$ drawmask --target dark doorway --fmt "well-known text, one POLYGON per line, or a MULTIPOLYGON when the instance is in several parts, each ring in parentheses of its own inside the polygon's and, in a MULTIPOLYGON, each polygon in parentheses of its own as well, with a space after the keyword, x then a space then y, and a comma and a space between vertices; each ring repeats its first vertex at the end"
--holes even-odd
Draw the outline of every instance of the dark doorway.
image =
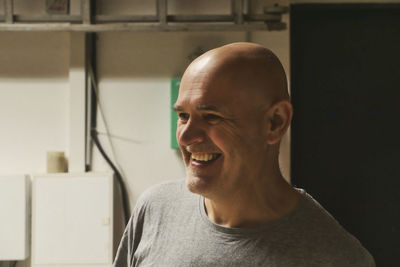
POLYGON ((305 189, 315 198, 350 232, 358 238, 374 257, 378 266, 398 266, 398 257, 400 253, 400 4, 296 4, 291 6, 291 81, 292 99, 295 111, 292 129, 292 180, 294 185, 305 189))

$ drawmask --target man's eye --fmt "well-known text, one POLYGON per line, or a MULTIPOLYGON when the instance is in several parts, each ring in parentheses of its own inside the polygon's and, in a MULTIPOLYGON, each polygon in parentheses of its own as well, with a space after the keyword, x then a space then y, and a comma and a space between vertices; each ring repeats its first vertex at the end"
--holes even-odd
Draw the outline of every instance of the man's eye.
POLYGON ((181 121, 187 121, 189 118, 189 114, 185 113, 179 113, 178 116, 181 121))
POLYGON ((204 119, 210 122, 216 122, 222 119, 220 116, 213 114, 206 114, 205 116, 204 114, 204 119))

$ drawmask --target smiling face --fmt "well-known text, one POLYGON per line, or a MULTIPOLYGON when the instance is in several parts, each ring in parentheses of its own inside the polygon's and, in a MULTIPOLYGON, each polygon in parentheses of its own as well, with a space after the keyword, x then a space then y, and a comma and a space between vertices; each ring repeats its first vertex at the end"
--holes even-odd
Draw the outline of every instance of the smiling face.
POLYGON ((227 60, 219 54, 211 52, 202 56, 189 66, 182 79, 178 98, 174 108, 178 114, 177 139, 183 156, 187 171, 187 185, 190 191, 197 193, 209 198, 221 197, 237 193, 240 188, 254 182, 263 171, 267 164, 265 162, 268 156, 268 131, 269 123, 266 119, 267 110, 271 105, 272 99, 266 99, 265 94, 255 87, 260 87, 257 70, 244 71, 247 63, 242 60, 227 60))

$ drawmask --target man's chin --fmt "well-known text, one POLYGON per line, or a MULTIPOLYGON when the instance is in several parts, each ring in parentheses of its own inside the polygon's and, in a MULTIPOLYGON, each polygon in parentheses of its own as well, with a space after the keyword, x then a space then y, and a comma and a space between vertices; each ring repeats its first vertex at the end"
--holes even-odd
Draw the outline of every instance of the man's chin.
POLYGON ((211 179, 208 177, 201 177, 195 176, 188 174, 186 180, 186 185, 189 191, 191 191, 193 193, 199 194, 204 196, 208 194, 206 193, 209 192, 211 188, 211 179))

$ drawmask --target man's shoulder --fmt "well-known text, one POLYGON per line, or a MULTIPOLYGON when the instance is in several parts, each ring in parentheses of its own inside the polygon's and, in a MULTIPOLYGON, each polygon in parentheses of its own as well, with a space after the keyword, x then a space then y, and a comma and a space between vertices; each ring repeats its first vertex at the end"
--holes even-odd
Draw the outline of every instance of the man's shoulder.
POLYGON ((196 205, 198 205, 198 199, 195 194, 191 193, 186 187, 184 180, 174 180, 152 186, 143 192, 137 201, 131 218, 132 224, 136 226, 139 225, 147 225, 145 229, 150 229, 156 227, 159 229, 167 225, 170 225, 174 221, 176 217, 183 217, 195 210, 196 205))
POLYGON ((145 190, 140 196, 137 201, 137 205, 140 205, 162 201, 170 200, 178 197, 186 193, 185 180, 183 179, 178 179, 174 180, 171 180, 154 185, 145 190))
POLYGON ((192 193, 187 189, 186 184, 184 179, 180 179, 176 180, 172 180, 155 185, 152 186, 143 192, 138 199, 135 206, 135 210, 138 212, 147 212, 145 213, 154 212, 173 212, 184 211, 192 208, 196 204, 198 199, 198 195, 192 193))
POLYGON ((301 211, 298 215, 298 225, 301 229, 299 238, 300 238, 309 243, 316 253, 320 254, 321 257, 328 257, 338 261, 337 263, 343 266, 375 266, 373 258, 367 250, 363 246, 359 240, 350 233, 317 201, 304 191, 302 191, 303 197, 301 211), (300 236, 302 232, 305 236, 300 236))

